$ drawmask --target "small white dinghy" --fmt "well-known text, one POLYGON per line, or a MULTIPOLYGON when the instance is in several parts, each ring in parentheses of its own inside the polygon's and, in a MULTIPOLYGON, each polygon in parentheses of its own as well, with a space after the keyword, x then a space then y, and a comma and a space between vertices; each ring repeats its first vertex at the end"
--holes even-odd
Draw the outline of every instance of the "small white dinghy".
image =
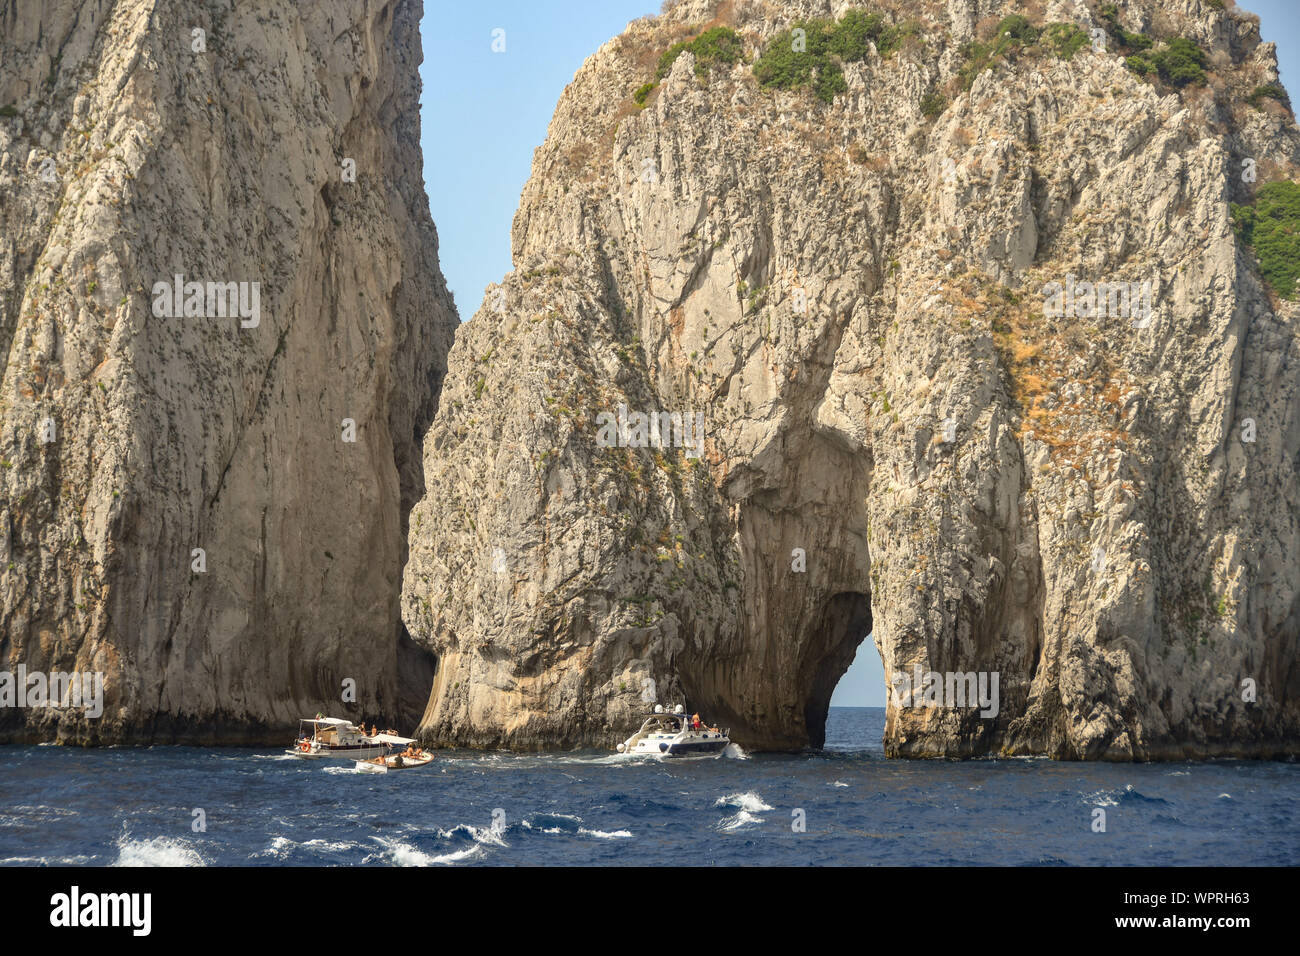
POLYGON ((638 732, 617 747, 618 753, 672 757, 699 757, 720 755, 730 742, 728 731, 696 724, 684 714, 682 705, 677 705, 672 713, 665 711, 662 705, 656 705, 654 713, 643 724, 638 732))

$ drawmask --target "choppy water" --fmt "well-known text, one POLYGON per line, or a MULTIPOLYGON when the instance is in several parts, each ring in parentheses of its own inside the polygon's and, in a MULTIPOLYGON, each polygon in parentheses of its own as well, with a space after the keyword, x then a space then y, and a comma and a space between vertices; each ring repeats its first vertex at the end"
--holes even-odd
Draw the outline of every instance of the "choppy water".
POLYGON ((1294 865, 1300 862, 1300 766, 1288 763, 1227 762, 1137 765, 1059 763, 1033 759, 955 762, 885 760, 882 752, 883 708, 831 708, 824 753, 746 756, 736 751, 721 759, 669 761, 588 752, 558 755, 448 753, 427 768, 382 776, 358 773, 348 763, 311 763, 266 751, 184 748, 78 750, 53 747, 0 747, 0 863, 11 865, 350 865, 887 864, 1294 865), (1093 809, 1106 811, 1106 833, 1092 833, 1093 809), (194 832, 195 808, 204 810, 206 832, 194 832), (807 829, 794 831, 800 810, 807 829))

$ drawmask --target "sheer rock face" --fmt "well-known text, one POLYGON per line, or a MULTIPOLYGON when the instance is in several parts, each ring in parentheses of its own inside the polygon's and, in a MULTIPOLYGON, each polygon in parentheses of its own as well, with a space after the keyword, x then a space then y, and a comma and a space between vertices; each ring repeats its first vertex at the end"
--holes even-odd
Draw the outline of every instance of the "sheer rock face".
POLYGON ((213 3, 54 0, 39 4, 0 3, 0 102, 15 114, 0 119, 0 338, 0 670, 103 672, 107 706, 98 721, 48 709, 0 710, 0 738, 81 741, 280 741, 287 722, 320 709, 394 721, 418 717, 432 672, 432 660, 403 635, 398 604, 409 508, 424 492, 419 441, 432 418, 456 319, 437 261, 437 238, 423 191, 419 142, 419 2, 213 3), (258 319, 156 315, 157 282, 251 283, 259 284, 258 319), (340 702, 347 678, 356 682, 356 706, 340 702), (343 160, 356 160, 356 182, 344 182, 343 160), (344 442, 343 419, 355 421, 355 442, 344 442), (54 182, 41 176, 46 159, 53 159, 54 182))
MULTIPOLYGON (((1241 160, 1255 158, 1263 178, 1294 178, 1300 138, 1285 106, 1248 107, 1244 95, 1277 74, 1255 21, 1196 0, 1121 4, 1128 28, 1192 37, 1210 52, 1214 84, 1177 93, 1138 78, 1114 52, 1024 56, 957 87, 962 43, 1013 5, 973 0, 894 5, 922 21, 926 43, 844 67, 848 90, 826 106, 806 92, 760 89, 746 63, 698 77, 687 52, 638 110, 629 95, 652 78, 659 52, 710 23, 736 28, 750 53, 798 17, 842 15, 844 3, 717 3, 693 0, 630 27, 589 59, 563 94, 514 221, 514 270, 457 336, 441 406, 424 446, 432 493, 414 507, 401 608, 412 635, 441 658, 421 732, 430 742, 526 748, 609 745, 631 731, 650 702, 680 703, 728 726, 746 748, 820 745, 831 690, 870 631, 890 677, 924 671, 999 674, 997 716, 964 707, 907 706, 907 693, 890 696, 885 746, 894 755, 1032 754, 1107 759, 1295 753, 1300 721, 1299 361, 1294 304, 1269 302, 1250 253, 1234 241, 1228 203, 1248 199, 1241 160), (605 447, 599 415, 631 410, 704 413, 707 439, 699 461, 676 449, 605 447), (1150 318, 1045 316, 1043 286, 1072 281, 1153 282, 1150 318), (919 105, 930 90, 947 90, 947 108, 928 120, 919 105)), ((1053 2, 1044 18, 1092 25, 1085 3, 1053 2)))

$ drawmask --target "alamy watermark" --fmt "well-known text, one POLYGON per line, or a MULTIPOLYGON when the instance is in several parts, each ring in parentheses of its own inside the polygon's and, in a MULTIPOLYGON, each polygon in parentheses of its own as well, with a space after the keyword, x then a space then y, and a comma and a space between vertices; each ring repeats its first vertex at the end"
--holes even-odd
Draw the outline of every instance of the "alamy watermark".
POLYGON ((195 317, 204 318, 240 318, 241 328, 256 328, 260 323, 260 282, 244 282, 184 281, 183 274, 175 274, 174 282, 158 281, 152 287, 154 317, 163 318, 195 317))
POLYGON ((1067 275, 1065 283, 1051 281, 1042 287, 1045 317, 1112 318, 1132 319, 1135 327, 1146 328, 1151 324, 1153 289, 1158 284, 1147 280, 1136 282, 1100 282, 1076 281, 1074 275, 1067 275))
POLYGON ((896 670, 890 684, 890 693, 895 704, 900 707, 939 707, 954 708, 979 707, 981 718, 995 718, 999 711, 999 672, 946 672, 922 671, 921 665, 916 665, 912 674, 896 670))
POLYGON ((104 676, 102 672, 28 672, 25 664, 19 664, 16 672, 0 671, 0 708, 83 708, 86 718, 95 719, 103 715, 103 692, 104 676))
POLYGON ((106 892, 81 892, 78 885, 72 885, 68 893, 57 893, 50 897, 51 910, 49 922, 52 927, 61 928, 93 927, 100 928, 130 928, 135 937, 149 936, 151 929, 152 895, 147 892, 114 893, 106 892))
POLYGON ((616 413, 602 412, 597 415, 596 423, 599 427, 596 444, 601 447, 665 448, 673 447, 686 449, 687 458, 699 458, 704 448, 705 426, 705 413, 654 412, 646 413, 635 411, 630 412, 625 404, 620 404, 616 413))

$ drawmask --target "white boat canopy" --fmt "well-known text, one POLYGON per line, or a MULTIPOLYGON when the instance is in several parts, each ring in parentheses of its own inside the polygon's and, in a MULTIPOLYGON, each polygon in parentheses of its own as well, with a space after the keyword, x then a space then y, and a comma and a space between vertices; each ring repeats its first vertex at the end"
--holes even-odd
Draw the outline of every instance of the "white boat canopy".
POLYGON ((367 737, 367 739, 375 742, 396 745, 408 745, 416 742, 414 739, 381 733, 376 735, 367 737))
POLYGON ((351 722, 347 720, 338 718, 302 718, 300 722, 315 725, 342 726, 352 726, 351 722))

